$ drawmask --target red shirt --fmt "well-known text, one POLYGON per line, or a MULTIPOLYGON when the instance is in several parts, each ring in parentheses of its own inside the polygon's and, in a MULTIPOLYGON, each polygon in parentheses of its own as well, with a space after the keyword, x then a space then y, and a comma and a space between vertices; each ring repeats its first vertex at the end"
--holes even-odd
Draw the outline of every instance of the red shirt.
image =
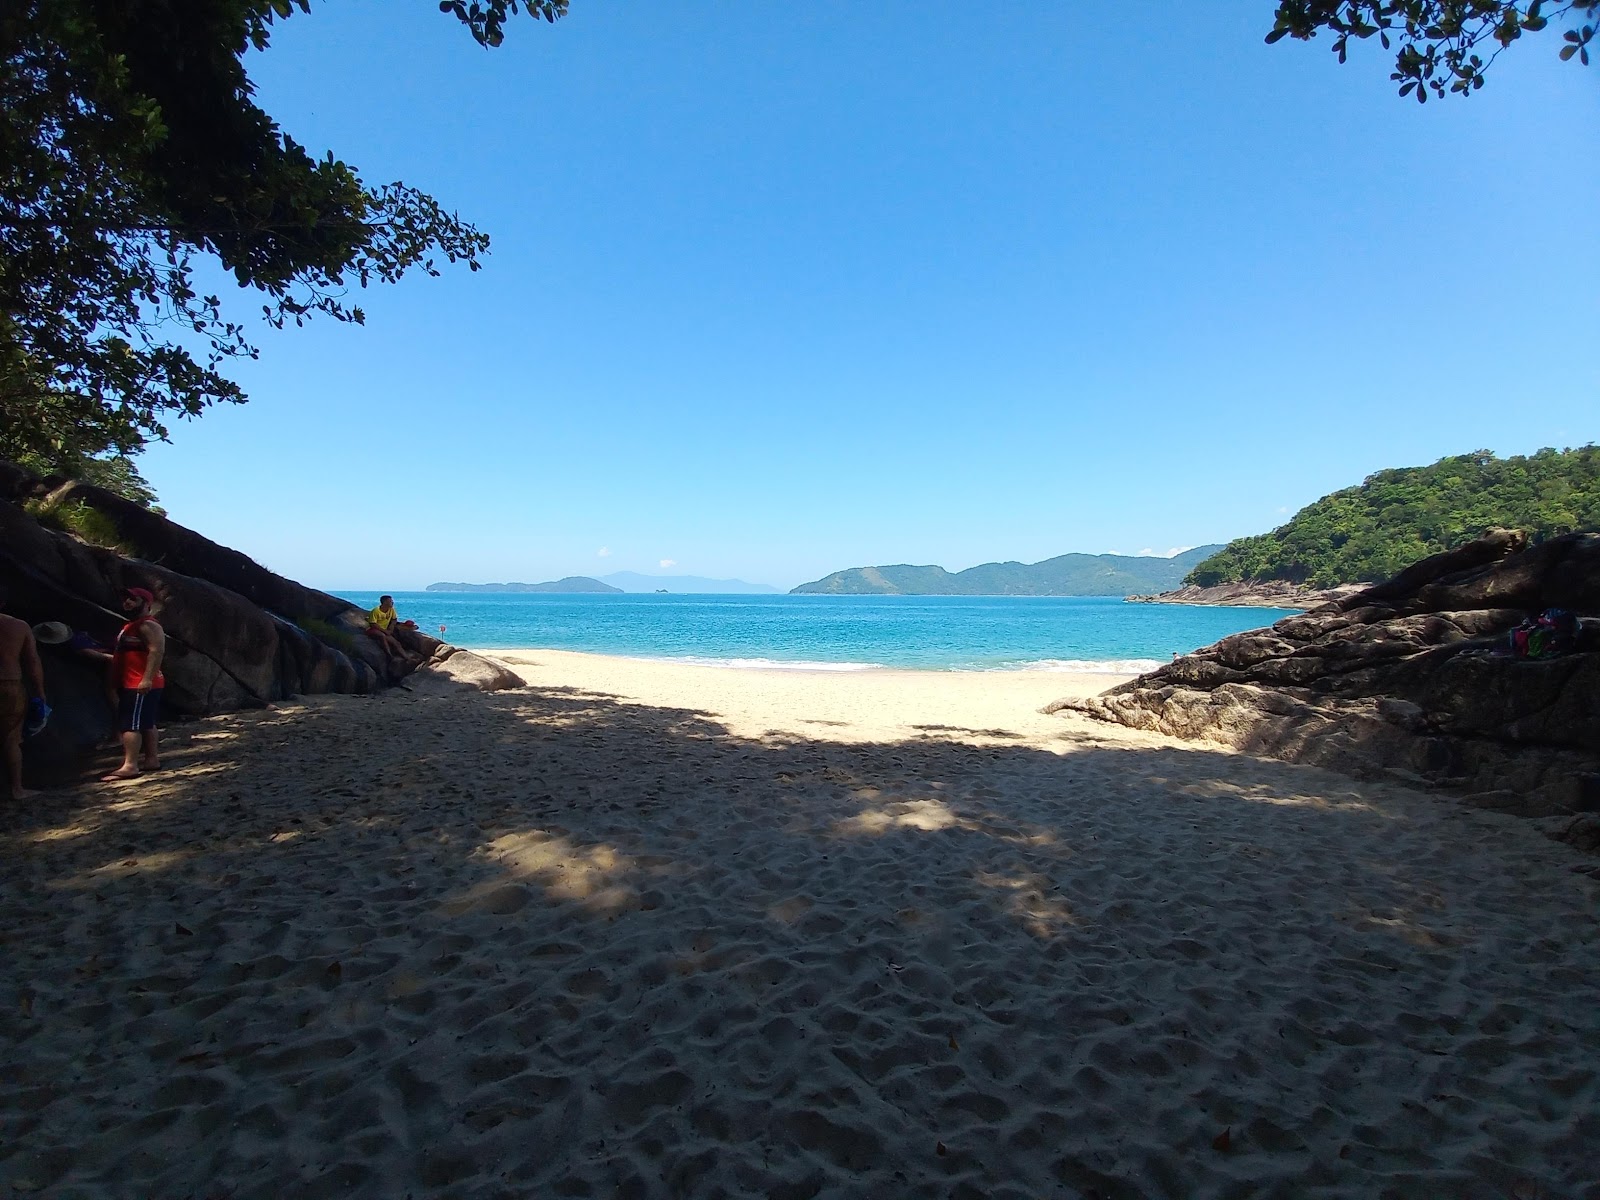
MULTIPOLYGON (((143 682, 150 654, 150 647, 140 627, 152 618, 141 617, 124 625, 117 639, 115 655, 117 661, 114 669, 120 687, 136 690, 143 682)), ((164 674, 158 670, 152 684, 152 688, 163 688, 165 684, 164 674)))

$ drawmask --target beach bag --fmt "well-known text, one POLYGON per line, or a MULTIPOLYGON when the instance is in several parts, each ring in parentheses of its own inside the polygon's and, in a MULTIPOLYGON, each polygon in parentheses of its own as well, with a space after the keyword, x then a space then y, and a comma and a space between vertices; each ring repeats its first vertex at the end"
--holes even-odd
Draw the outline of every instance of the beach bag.
POLYGON ((52 710, 41 697, 33 697, 29 701, 24 724, 24 735, 32 738, 43 732, 47 724, 52 710))

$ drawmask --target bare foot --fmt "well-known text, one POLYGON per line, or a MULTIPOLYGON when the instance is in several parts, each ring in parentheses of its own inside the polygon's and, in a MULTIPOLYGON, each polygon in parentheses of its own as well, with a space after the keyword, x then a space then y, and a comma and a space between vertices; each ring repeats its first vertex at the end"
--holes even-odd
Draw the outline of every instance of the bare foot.
POLYGON ((106 775, 101 777, 101 781, 110 782, 134 779, 142 773, 137 767, 131 768, 124 766, 106 775))
POLYGON ((155 771, 160 769, 160 763, 157 759, 149 758, 141 759, 140 766, 142 772, 146 772, 155 771))
POLYGON ((34 798, 40 794, 36 789, 31 789, 18 787, 11 790, 11 796, 13 800, 18 801, 34 798))

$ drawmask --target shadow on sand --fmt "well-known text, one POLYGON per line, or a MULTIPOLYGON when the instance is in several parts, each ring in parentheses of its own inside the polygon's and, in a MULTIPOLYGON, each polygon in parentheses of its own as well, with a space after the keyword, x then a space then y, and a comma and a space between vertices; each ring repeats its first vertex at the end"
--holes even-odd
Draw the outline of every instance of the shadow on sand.
POLYGON ((1579 1194, 1598 1162, 1595 995, 1600 993, 1593 882, 1566 870, 1571 855, 1515 822, 1305 768, 1178 746, 1132 747, 1068 721, 1053 748, 1011 744, 1007 731, 922 726, 905 742, 853 743, 782 733, 739 738, 709 715, 567 688, 489 696, 323 699, 175 728, 162 775, 122 789, 77 788, 0 814, 0 926, 8 968, 1 983, 0 1186, 63 1195, 398 1196, 1226 1196, 1579 1194))

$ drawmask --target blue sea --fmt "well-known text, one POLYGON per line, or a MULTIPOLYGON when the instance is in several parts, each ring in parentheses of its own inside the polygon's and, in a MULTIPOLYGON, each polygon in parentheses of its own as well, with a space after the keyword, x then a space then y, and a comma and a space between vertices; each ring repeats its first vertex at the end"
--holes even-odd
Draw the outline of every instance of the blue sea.
MULTIPOLYGON (((1130 604, 1115 598, 599 594, 587 595, 397 592, 394 600, 401 617, 415 620, 424 632, 466 647, 546 648, 727 666, 844 671, 882 668, 979 671, 1033 668, 1067 671, 1141 672, 1233 633, 1270 624, 1291 610, 1130 604)), ((345 592, 342 596, 367 609, 379 601, 376 592, 345 592)))

